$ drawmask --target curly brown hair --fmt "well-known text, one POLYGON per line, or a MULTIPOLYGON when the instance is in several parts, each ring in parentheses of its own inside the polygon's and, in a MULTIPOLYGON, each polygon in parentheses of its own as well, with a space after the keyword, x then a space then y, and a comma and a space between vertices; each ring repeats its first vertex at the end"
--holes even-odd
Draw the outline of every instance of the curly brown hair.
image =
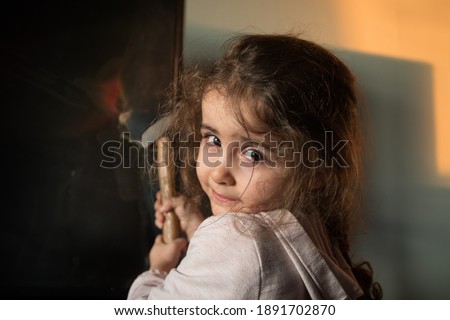
MULTIPOLYGON (((208 208, 209 202, 200 185, 195 171, 198 148, 200 143, 201 109, 202 98, 209 90, 217 90, 232 102, 235 118, 250 132, 269 132, 280 141, 289 141, 293 147, 288 157, 295 163, 289 166, 284 192, 279 196, 283 198, 284 208, 294 213, 303 212, 324 222, 331 239, 339 243, 342 251, 349 263, 348 235, 353 221, 361 212, 362 163, 361 158, 361 132, 354 77, 346 65, 328 50, 318 45, 291 35, 244 35, 231 39, 226 45, 223 57, 205 71, 197 67, 183 74, 175 85, 175 93, 165 107, 162 115, 170 115, 172 121, 167 133, 173 140, 178 164, 180 192, 186 195, 192 205, 208 208), (240 108, 242 100, 253 108, 252 113, 261 125, 254 129, 246 123, 240 108), (338 151, 333 148, 334 142, 339 142, 341 147, 338 151), (304 147, 310 145, 316 143, 305 153, 304 147)), ((363 263, 354 268, 354 273, 365 293, 364 298, 381 298, 381 288, 372 282, 372 271, 369 264, 363 263)))

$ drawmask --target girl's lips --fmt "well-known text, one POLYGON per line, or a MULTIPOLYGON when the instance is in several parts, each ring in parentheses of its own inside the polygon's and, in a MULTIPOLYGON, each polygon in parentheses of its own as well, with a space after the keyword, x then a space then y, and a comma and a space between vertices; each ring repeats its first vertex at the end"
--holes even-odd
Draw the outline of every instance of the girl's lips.
POLYGON ((233 202, 237 201, 237 200, 229 198, 226 197, 220 194, 219 194, 213 190, 212 189, 212 193, 215 198, 221 202, 233 202))

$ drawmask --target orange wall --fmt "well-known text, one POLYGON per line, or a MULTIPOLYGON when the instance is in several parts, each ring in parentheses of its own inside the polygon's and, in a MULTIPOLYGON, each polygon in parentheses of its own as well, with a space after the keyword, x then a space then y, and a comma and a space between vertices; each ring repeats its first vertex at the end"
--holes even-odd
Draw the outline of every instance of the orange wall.
POLYGON ((336 43, 343 47, 371 53, 412 60, 418 60, 431 65, 433 69, 434 103, 434 119, 435 124, 436 166, 437 173, 441 178, 450 177, 450 36, 450 2, 443 0, 380 0, 374 1, 336 0, 331 2, 338 17, 336 43))

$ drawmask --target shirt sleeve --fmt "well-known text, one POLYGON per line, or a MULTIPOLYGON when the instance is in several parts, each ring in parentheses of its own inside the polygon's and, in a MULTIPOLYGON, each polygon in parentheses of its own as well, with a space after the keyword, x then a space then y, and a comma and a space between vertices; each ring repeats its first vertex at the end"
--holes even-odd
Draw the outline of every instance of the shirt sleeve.
POLYGON ((132 300, 144 300, 148 299, 149 291, 150 293, 150 288, 158 286, 162 284, 167 275, 167 273, 156 270, 150 270, 144 272, 135 279, 129 290, 127 299, 132 300))
POLYGON ((135 280, 130 289, 128 299, 255 299, 259 298, 261 283, 261 268, 259 255, 252 237, 241 232, 234 224, 236 222, 232 215, 224 215, 208 218, 202 223, 191 240, 186 256, 177 268, 172 270, 166 275, 160 272, 146 271, 135 280))

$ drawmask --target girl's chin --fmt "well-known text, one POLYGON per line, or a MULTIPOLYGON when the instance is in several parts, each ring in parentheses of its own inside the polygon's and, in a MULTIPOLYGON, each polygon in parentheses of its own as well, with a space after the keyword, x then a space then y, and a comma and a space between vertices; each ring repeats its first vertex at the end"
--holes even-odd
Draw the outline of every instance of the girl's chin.
POLYGON ((247 209, 243 209, 242 207, 232 207, 226 208, 222 207, 212 206, 212 214, 215 215, 220 215, 234 213, 242 213, 249 214, 254 213, 256 212, 251 212, 247 209))
POLYGON ((214 206, 212 206, 212 214, 215 215, 221 215, 226 214, 232 212, 236 212, 236 210, 232 208, 226 208, 214 206))
POLYGON ((214 205, 213 204, 211 208, 212 210, 212 214, 215 215, 221 215, 230 213, 239 212, 238 208, 231 207, 226 207, 214 205))

